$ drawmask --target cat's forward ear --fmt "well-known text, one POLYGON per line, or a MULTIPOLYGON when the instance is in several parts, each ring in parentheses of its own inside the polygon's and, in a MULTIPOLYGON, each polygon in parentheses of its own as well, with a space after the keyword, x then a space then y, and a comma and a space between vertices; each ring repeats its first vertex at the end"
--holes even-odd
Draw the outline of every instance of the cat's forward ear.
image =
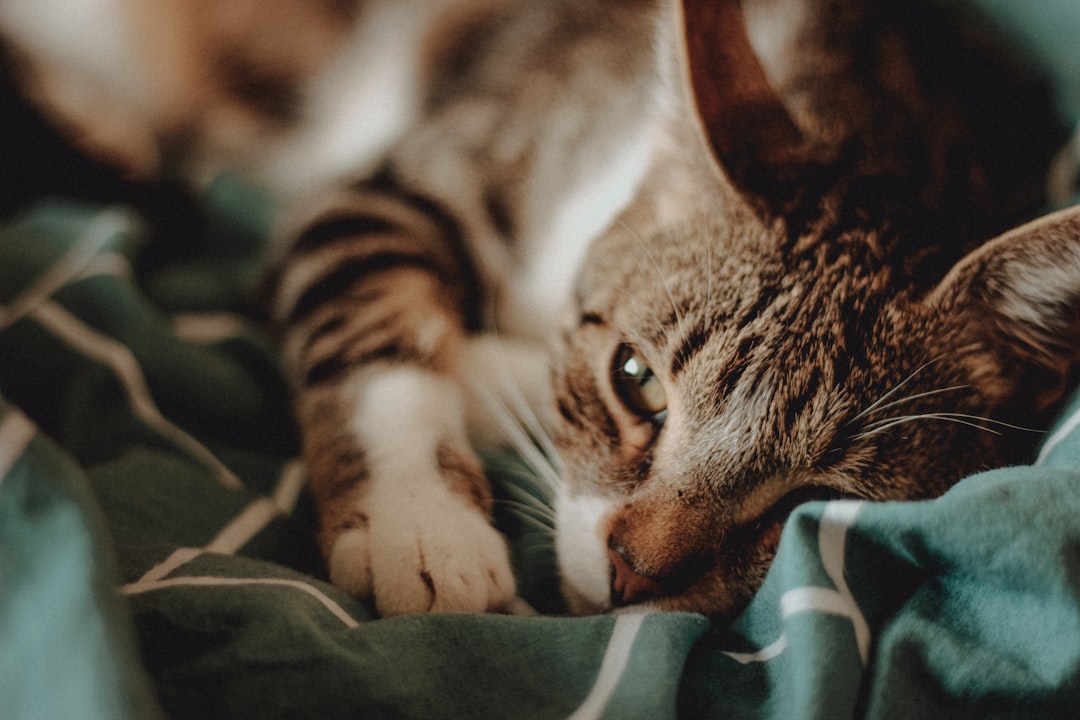
POLYGON ((942 317, 950 319, 955 334, 951 349, 973 372, 980 385, 996 394, 1019 415, 1030 413, 1037 416, 1053 407, 1065 391, 1073 369, 1080 360, 1080 205, 1025 224, 987 243, 960 261, 928 298, 928 302, 942 317))

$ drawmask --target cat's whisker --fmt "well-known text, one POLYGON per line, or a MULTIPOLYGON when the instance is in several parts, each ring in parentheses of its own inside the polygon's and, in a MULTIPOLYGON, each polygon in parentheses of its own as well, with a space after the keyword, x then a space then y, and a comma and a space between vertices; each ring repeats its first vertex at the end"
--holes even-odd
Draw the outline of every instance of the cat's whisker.
POLYGON ((508 507, 528 513, 530 516, 540 520, 550 520, 554 518, 554 514, 552 509, 541 502, 537 502, 535 497, 530 496, 525 499, 515 499, 508 497, 500 497, 495 500, 496 504, 502 505, 508 507))
MULTIPOLYGON (((555 527, 544 518, 539 518, 533 515, 524 507, 508 506, 508 510, 513 514, 515 518, 528 525, 534 530, 542 534, 546 540, 550 539, 551 546, 554 547, 554 543, 555 527)), ((506 504, 501 501, 500 504, 506 504)))
POLYGON ((524 502, 507 498, 497 498, 494 503, 508 508, 518 514, 529 518, 543 524, 548 530, 553 530, 554 513, 550 508, 529 502, 524 502))
POLYGON ((507 498, 507 502, 515 502, 530 506, 538 515, 543 515, 554 522, 556 516, 555 511, 547 496, 537 495, 527 489, 512 483, 503 483, 503 487, 506 493, 513 496, 513 498, 507 498))
MULTIPOLYGON (((1009 423, 1003 421, 988 417, 955 412, 943 412, 939 413, 930 413, 906 416, 901 417, 920 418, 922 417, 945 418, 953 418, 972 421, 983 422, 1005 428, 1027 432, 1040 433, 1045 431, 1036 428, 1032 428, 1009 423)), ((900 418, 900 417, 890 418, 870 423, 870 425, 875 425, 883 423, 887 423, 900 418)))
POLYGON ((510 443, 521 459, 536 475, 537 479, 547 492, 553 492, 561 480, 556 468, 552 463, 539 449, 516 415, 496 393, 483 383, 471 383, 473 393, 481 399, 491 414, 498 422, 510 443))
POLYGON ((866 417, 878 410, 892 397, 894 396, 901 390, 921 372, 934 363, 942 359, 939 357, 931 360, 918 367, 910 374, 859 413, 852 418, 852 421, 856 421, 866 417))
POLYGON ((510 408, 500 403, 501 411, 498 416, 514 449, 530 467, 538 474, 548 490, 555 490, 560 480, 558 461, 553 462, 550 456, 537 447, 538 437, 519 421, 519 416, 510 408))
POLYGON ((564 472, 564 464, 556 446, 536 411, 525 395, 515 374, 509 365, 505 344, 499 328, 494 303, 487 310, 490 335, 499 346, 500 350, 493 358, 499 386, 502 390, 501 396, 490 391, 484 394, 488 407, 494 409, 498 404, 497 414, 506 429, 511 431, 513 444, 520 454, 528 454, 530 458, 529 465, 540 475, 549 492, 554 492, 564 472), (535 452, 537 442, 542 452, 535 452))
POLYGON ((866 417, 871 414, 895 407, 899 405, 928 397, 966 389, 970 388, 970 385, 957 385, 948 387, 941 388, 912 395, 903 397, 875 408, 870 412, 865 411, 856 417, 866 417))
POLYGON ((541 451, 541 456, 550 469, 553 477, 557 480, 563 476, 564 464, 557 448, 547 430, 520 393, 519 393, 513 409, 517 417, 524 415, 524 423, 529 435, 539 444, 541 451))
POLYGON ((549 537, 540 533, 532 533, 528 537, 515 541, 519 548, 532 552, 539 552, 550 555, 556 554, 556 543, 554 537, 549 537))
POLYGON ((548 554, 555 554, 557 545, 553 537, 549 539, 538 540, 531 538, 527 541, 526 547, 532 551, 539 551, 548 554))
POLYGON ((533 529, 546 534, 554 534, 554 528, 546 523, 525 513, 516 510, 515 514, 521 521, 533 527, 533 529))
MULTIPOLYGON (((505 357, 500 356, 498 366, 500 373, 500 382, 512 404, 508 409, 524 426, 529 435, 540 445, 545 457, 556 477, 561 477, 564 467, 563 462, 556 447, 543 423, 532 406, 528 401, 516 378, 507 366, 505 357)), ((501 335, 495 332, 496 341, 502 344, 501 335)))
POLYGON ((875 436, 899 425, 920 420, 937 420, 958 423, 996 435, 1001 435, 1002 431, 986 425, 994 425, 1004 428, 1027 432, 1042 433, 1042 430, 1015 425, 987 417, 958 413, 946 413, 930 413, 901 416, 880 420, 868 425, 869 429, 854 436, 853 439, 860 440, 875 436))
POLYGON ((556 520, 556 513, 545 494, 542 485, 536 488, 540 494, 524 487, 519 486, 511 480, 499 484, 503 496, 495 498, 494 503, 507 508, 513 512, 516 516, 525 518, 534 525, 549 533, 553 533, 556 520))
POLYGON ((960 419, 943 416, 939 414, 928 414, 924 415, 916 415, 900 417, 884 423, 877 427, 855 435, 852 439, 859 440, 864 440, 879 435, 896 426, 919 420, 940 420, 954 422, 988 432, 995 435, 1000 435, 1001 432, 973 422, 960 419))
POLYGON ((512 412, 500 403, 497 416, 506 433, 512 447, 517 453, 525 464, 536 474, 537 478, 543 485, 546 491, 553 492, 560 481, 558 473, 556 469, 549 460, 537 447, 532 438, 522 427, 512 412))

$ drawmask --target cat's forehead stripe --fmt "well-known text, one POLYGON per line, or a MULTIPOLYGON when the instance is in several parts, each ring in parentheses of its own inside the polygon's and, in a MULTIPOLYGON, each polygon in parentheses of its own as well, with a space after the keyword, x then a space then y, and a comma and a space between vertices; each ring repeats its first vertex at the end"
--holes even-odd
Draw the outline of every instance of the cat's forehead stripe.
POLYGON ((589 311, 583 311, 579 317, 579 325, 583 326, 588 325, 605 326, 607 325, 607 321, 605 317, 598 313, 589 311))
POLYGON ((683 368, 706 344, 710 335, 704 327, 697 327, 687 333, 679 345, 673 356, 670 371, 672 377, 678 376, 683 368))

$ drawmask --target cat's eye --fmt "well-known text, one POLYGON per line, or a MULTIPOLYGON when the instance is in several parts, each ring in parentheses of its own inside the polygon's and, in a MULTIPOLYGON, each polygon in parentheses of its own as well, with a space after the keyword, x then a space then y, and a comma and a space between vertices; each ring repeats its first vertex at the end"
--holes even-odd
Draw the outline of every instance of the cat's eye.
POLYGON ((665 392, 660 381, 639 352, 631 346, 623 344, 619 347, 615 354, 612 373, 612 383, 618 397, 629 410, 643 419, 659 424, 663 422, 667 414, 667 400, 665 392))

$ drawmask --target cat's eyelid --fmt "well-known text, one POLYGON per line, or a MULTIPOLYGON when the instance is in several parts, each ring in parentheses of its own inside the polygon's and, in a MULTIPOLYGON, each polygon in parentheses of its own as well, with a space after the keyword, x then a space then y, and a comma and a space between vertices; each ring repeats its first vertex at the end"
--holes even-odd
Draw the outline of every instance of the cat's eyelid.
POLYGON ((605 327, 608 325, 607 320, 599 313, 588 311, 582 311, 579 317, 579 326, 594 325, 605 327))

